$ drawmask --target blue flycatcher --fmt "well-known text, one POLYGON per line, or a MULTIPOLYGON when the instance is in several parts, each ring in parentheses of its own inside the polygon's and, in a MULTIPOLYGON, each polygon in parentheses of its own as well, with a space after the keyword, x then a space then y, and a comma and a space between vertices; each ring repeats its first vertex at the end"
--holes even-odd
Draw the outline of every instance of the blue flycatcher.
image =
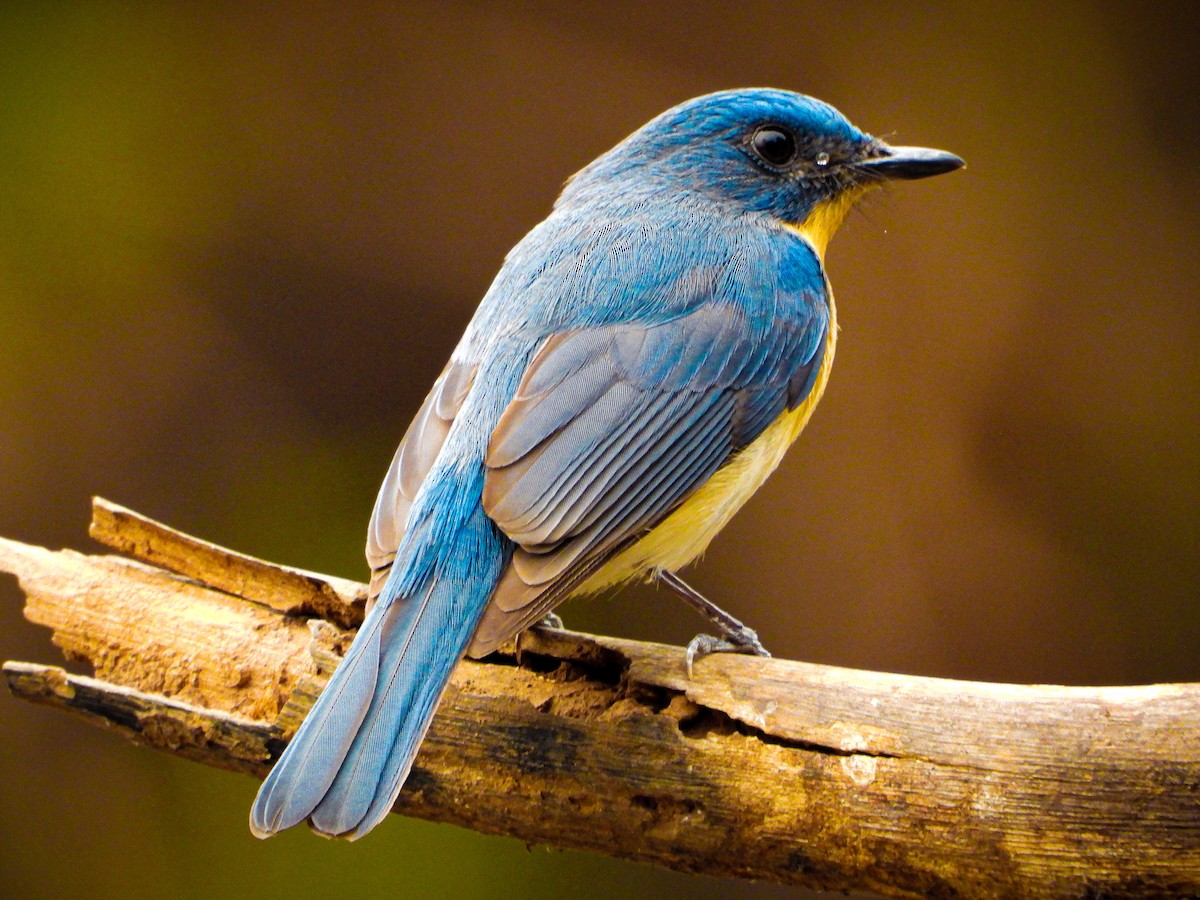
MULTIPOLYGON (((749 88, 700 96, 663 113, 570 179, 549 216, 513 248, 402 441, 381 488, 368 531, 367 556, 373 572, 370 609, 343 661, 264 783, 251 811, 251 830, 262 838, 307 819, 318 833, 354 839, 368 832, 389 812, 407 776, 453 667, 465 653, 478 658, 540 619, 570 595, 591 593, 636 579, 656 579, 704 604, 675 574, 697 556, 774 469, 803 428, 827 384, 837 334, 834 301, 821 263, 828 240, 858 197, 886 180, 923 178, 959 168, 963 160, 943 151, 889 145, 864 133, 822 101, 785 91, 749 88)), ((714 612, 727 640, 701 640, 692 651, 734 647, 764 653, 753 632, 714 612)))

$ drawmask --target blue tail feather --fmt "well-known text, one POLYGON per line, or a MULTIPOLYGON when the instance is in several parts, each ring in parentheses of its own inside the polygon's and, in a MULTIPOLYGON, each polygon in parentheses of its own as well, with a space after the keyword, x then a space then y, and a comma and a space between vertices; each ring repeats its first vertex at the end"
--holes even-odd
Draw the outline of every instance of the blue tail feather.
POLYGON ((251 811, 250 828, 261 839, 302 822, 322 798, 336 775, 340 759, 345 755, 368 710, 368 702, 373 694, 379 671, 379 631, 372 624, 369 617, 351 648, 260 789, 251 811))
POLYGON ((404 632, 387 638, 380 678, 366 716, 332 784, 311 817, 312 827, 320 833, 354 838, 371 830, 390 810, 415 757, 454 666, 463 655, 479 615, 446 617, 445 612, 455 606, 445 594, 462 588, 438 581, 427 590, 420 603, 410 600, 406 605, 414 611, 404 632))
POLYGON ((452 671, 466 649, 503 564, 503 545, 479 507, 447 535, 440 529, 439 565, 428 568, 423 585, 401 597, 390 583, 363 624, 351 648, 261 788, 251 812, 251 831, 264 838, 308 818, 316 832, 355 839, 371 829, 388 814, 407 776, 452 671))

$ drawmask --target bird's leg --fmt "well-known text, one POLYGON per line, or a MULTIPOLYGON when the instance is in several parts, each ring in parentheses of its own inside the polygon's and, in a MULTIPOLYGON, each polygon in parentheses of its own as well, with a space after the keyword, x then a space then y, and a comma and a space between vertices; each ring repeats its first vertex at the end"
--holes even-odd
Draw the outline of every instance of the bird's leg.
POLYGON ((675 593, 719 628, 726 637, 720 638, 705 634, 696 635, 687 645, 686 662, 690 679, 695 660, 714 652, 739 652, 767 657, 771 656, 760 641, 756 632, 737 619, 714 604, 672 572, 660 569, 655 574, 656 579, 675 593))

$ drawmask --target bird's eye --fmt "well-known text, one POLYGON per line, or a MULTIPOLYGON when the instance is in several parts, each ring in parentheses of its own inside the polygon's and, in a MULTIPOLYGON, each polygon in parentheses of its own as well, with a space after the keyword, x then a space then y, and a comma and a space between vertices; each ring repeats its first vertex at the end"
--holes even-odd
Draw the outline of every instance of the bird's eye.
POLYGON ((772 166, 781 167, 788 165, 795 159, 797 150, 795 138, 791 133, 776 126, 765 126, 758 129, 751 138, 750 145, 753 150, 763 161, 772 166))

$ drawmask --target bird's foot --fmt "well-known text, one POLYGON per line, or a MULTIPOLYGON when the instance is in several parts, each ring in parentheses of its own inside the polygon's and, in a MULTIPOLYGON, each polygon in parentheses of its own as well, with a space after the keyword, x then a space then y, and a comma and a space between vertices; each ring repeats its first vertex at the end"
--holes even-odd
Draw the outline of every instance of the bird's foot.
POLYGON ((689 679, 692 678, 694 665, 697 660, 716 652, 731 652, 768 657, 772 656, 762 644, 754 630, 743 625, 738 629, 727 633, 726 638, 720 638, 706 634, 696 635, 687 645, 685 659, 689 679))
POLYGON ((721 638, 705 634, 698 635, 688 644, 686 658, 688 674, 690 679, 695 661, 714 652, 736 652, 768 657, 772 656, 762 644, 755 630, 749 627, 710 601, 672 572, 663 570, 656 572, 656 579, 674 592, 718 627, 725 635, 721 638))

